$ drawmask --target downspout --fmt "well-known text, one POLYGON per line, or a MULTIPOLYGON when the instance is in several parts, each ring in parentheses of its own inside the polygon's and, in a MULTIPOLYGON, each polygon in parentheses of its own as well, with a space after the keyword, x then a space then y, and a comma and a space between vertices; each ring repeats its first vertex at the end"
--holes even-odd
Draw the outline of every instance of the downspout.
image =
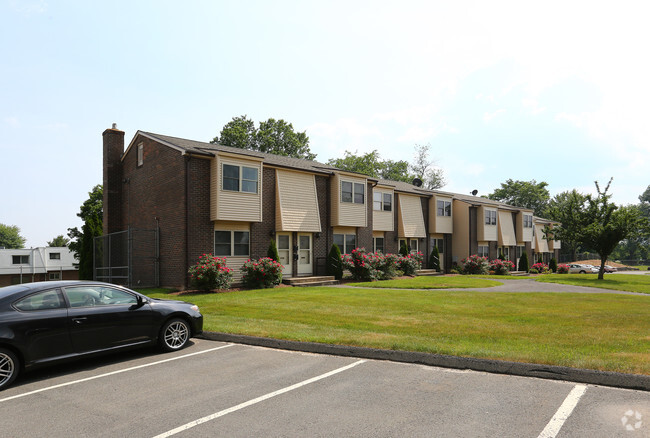
MULTIPOLYGON (((192 156, 183 151, 183 155, 185 158, 185 199, 184 203, 185 215, 185 251, 184 258, 185 260, 184 265, 185 267, 184 272, 188 272, 186 268, 189 263, 189 195, 190 191, 189 184, 189 171, 190 167, 189 162, 192 156)), ((186 289, 188 286, 188 281, 187 276, 185 273, 183 282, 186 289)))

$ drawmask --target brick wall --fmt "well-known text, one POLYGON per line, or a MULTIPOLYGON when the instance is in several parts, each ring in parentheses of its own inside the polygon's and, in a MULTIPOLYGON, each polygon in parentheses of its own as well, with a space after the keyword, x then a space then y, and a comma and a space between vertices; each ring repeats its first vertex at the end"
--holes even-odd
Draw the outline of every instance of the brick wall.
POLYGON ((321 231, 319 239, 314 237, 314 275, 326 275, 326 260, 333 241, 333 229, 330 225, 330 218, 329 209, 331 204, 330 189, 330 184, 329 177, 316 175, 316 188, 318 200, 318 204, 321 226, 321 231))
POLYGON ((124 151, 124 132, 116 129, 107 129, 102 133, 103 139, 103 234, 124 230, 124 226, 122 222, 122 181, 123 177, 122 172, 121 157, 124 151))
MULTIPOLYGON (((123 175, 127 182, 124 185, 122 195, 123 228, 155 229, 159 225, 160 262, 160 284, 164 287, 184 287, 186 283, 187 260, 186 245, 186 161, 180 152, 141 136, 134 141, 136 145, 142 141, 144 148, 143 166, 137 167, 137 147, 131 148, 123 161, 123 175)), ((209 187, 209 180, 204 184, 209 187)))
POLYGON ((367 252, 372 252, 373 248, 373 238, 372 234, 373 226, 373 190, 372 183, 368 182, 367 187, 366 205, 367 209, 366 214, 367 226, 357 228, 357 247, 365 248, 367 252))
POLYGON ((189 277, 186 270, 198 261, 199 256, 214 252, 214 226, 210 216, 210 160, 191 156, 186 158, 186 164, 188 172, 187 202, 187 221, 188 225, 187 242, 187 257, 185 269, 185 277, 186 285, 189 285, 189 277))

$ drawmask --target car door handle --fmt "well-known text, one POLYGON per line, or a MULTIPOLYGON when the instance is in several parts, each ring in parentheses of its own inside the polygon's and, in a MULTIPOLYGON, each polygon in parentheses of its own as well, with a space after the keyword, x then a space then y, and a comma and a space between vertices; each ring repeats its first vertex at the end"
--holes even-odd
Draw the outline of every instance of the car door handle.
POLYGON ((76 324, 80 324, 87 320, 87 318, 85 317, 78 317, 76 318, 72 318, 72 321, 76 323, 76 324))

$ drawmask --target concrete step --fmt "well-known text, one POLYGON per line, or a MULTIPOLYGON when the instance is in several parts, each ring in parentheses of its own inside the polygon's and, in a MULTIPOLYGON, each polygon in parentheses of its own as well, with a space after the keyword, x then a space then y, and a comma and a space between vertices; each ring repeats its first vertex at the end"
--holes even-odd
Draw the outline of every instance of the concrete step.
POLYGON ((328 286, 340 284, 338 280, 323 280, 321 281, 305 282, 293 284, 292 286, 297 287, 304 287, 323 286, 328 286))
POLYGON ((328 281, 336 281, 334 276, 308 276, 304 277, 298 277, 284 278, 282 283, 290 285, 295 286, 300 285, 304 283, 310 283, 328 281))
POLYGON ((416 271, 416 275, 419 276, 430 276, 443 275, 443 273, 441 272, 439 272, 433 269, 421 269, 416 271))
POLYGON ((523 271, 510 271, 510 275, 515 276, 527 276, 528 274, 527 272, 523 271))

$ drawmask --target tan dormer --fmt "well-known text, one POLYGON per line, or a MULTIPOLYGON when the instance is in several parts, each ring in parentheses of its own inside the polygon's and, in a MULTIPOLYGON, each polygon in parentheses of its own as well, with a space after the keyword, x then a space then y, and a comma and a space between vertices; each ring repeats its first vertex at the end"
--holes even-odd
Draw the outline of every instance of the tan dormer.
POLYGON ((341 172, 334 175, 331 179, 331 194, 332 198, 331 207, 331 216, 332 226, 363 227, 367 227, 367 179, 357 174, 350 174, 341 172))
POLYGON ((515 229, 513 215, 512 211, 506 211, 498 210, 498 245, 503 247, 516 246, 517 242, 515 233, 515 229))
POLYGON ((223 152, 218 152, 211 162, 210 189, 211 187, 210 212, 212 221, 229 221, 262 222, 262 158, 245 156, 223 152))
POLYGON ((533 242, 533 210, 522 210, 517 213, 516 218, 516 231, 517 241, 520 243, 533 242))
POLYGON ((536 253, 546 253, 550 252, 548 242, 545 238, 544 231, 545 224, 541 223, 534 223, 534 245, 533 247, 536 253))
POLYGON ((395 197, 393 188, 386 186, 377 185, 373 189, 373 231, 394 231, 395 228, 394 223, 395 197))
POLYGON ((426 237, 426 232, 421 197, 414 195, 399 193, 397 197, 398 207, 398 237, 408 237, 422 238, 426 237))
POLYGON ((477 240, 482 242, 497 241, 498 239, 498 230, 497 223, 498 211, 496 207, 479 206, 477 216, 477 240))
POLYGON ((315 175, 310 173, 276 169, 276 231, 317 232, 321 232, 321 226, 316 185, 315 175))
POLYGON ((429 199, 429 231, 433 234, 451 234, 453 230, 452 203, 453 201, 451 197, 435 195, 429 199))

